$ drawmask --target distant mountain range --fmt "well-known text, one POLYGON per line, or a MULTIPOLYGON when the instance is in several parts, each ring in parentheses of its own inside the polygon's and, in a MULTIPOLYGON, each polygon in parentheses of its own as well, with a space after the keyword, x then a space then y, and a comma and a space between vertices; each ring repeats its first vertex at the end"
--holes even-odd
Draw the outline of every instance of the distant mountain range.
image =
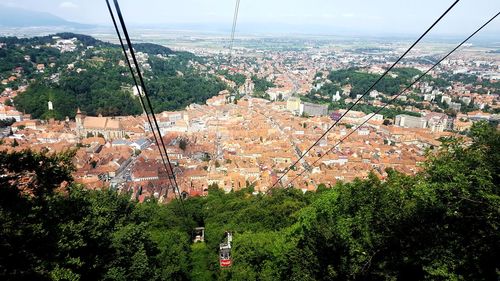
POLYGON ((56 16, 49 13, 39 12, 18 8, 5 6, 6 5, 0 5, 0 27, 37 27, 44 26, 42 27, 61 26, 84 29, 87 28, 94 28, 95 26, 91 25, 83 24, 67 21, 61 18, 56 16))

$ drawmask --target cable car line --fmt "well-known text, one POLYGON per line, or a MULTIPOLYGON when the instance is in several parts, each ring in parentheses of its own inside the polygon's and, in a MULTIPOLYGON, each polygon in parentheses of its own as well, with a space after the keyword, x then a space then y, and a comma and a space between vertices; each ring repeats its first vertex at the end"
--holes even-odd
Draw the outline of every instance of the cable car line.
MULTIPOLYGON (((117 0, 114 0, 114 4, 128 47, 132 58, 135 65, 136 71, 144 93, 149 108, 161 143, 161 147, 162 147, 171 172, 172 179, 174 183, 174 192, 176 190, 180 199, 181 204, 184 215, 187 216, 183 200, 170 159, 169 158, 163 138, 162 138, 160 129, 148 94, 147 89, 144 82, 135 53, 134 49, 129 36, 120 7, 117 0)), ((161 149, 160 152, 161 155, 161 149)), ((168 169, 167 172, 168 175, 168 169)))
POLYGON ((161 155, 161 148, 162 148, 168 163, 168 167, 172 174, 172 179, 174 180, 175 186, 178 191, 178 186, 173 172, 173 168, 168 155, 163 138, 161 136, 161 132, 150 100, 139 66, 138 61, 137 61, 129 35, 117 0, 114 0, 115 9, 118 15, 127 44, 136 69, 136 72, 139 78, 147 103, 149 109, 159 137, 161 144, 159 147, 161 155))
POLYGON ((229 60, 231 63, 232 59, 232 51, 234 42, 234 38, 237 21, 239 10, 240 0, 236 0, 236 4, 234 12, 232 29, 231 33, 229 49, 229 60))
MULTIPOLYGON (((219 111, 215 109, 215 118, 216 122, 215 129, 214 153, 214 166, 215 168, 215 163, 218 161, 219 155, 220 138, 219 135, 219 125, 220 121, 219 116, 219 111)), ((229 52, 229 64, 231 64, 232 60, 232 51, 234 40, 235 30, 238 16, 240 0, 237 0, 234 12, 232 29, 230 37, 230 42, 228 46, 229 52)), ((212 171, 212 167, 210 164, 210 168, 209 173, 212 171)))
MULTIPOLYGON (((168 163, 168 167, 165 162, 163 156, 162 157, 163 163, 169 176, 169 180, 172 180, 174 184, 174 192, 177 191, 181 203, 183 214, 187 217, 183 200, 170 159, 169 158, 163 138, 162 138, 160 129, 146 88, 133 47, 125 24, 124 19, 122 14, 117 0, 113 0, 114 4, 127 44, 131 56, 136 69, 136 72, 138 77, 147 102, 148 107, 151 113, 153 122, 155 123, 155 127, 161 143, 161 147, 158 142, 157 144, 162 156, 161 149, 162 147, 166 159, 168 163), (168 172, 168 168, 170 168, 171 173, 168 172)), ((128 57, 125 51, 125 55, 128 59, 128 57)), ((109 0, 105 0, 109 4, 109 0)), ((112 15, 112 11, 110 10, 110 11, 112 15)), ((152 123, 149 124, 152 126, 152 123)), ((146 112, 147 115, 147 109, 146 112)))
MULTIPOLYGON (((389 105, 408 90, 415 84, 436 67, 444 60, 447 58, 475 35, 487 25, 495 19, 500 13, 499 12, 491 18, 474 32, 465 39, 453 49, 433 65, 433 66, 423 73, 404 89, 376 111, 367 119, 345 136, 333 146, 312 163, 311 166, 315 164, 344 141, 346 139, 366 123, 377 114, 378 114, 389 105)), ((289 181, 288 185, 291 185, 293 182, 307 171, 305 168, 303 171, 296 176, 290 181, 289 181)))
MULTIPOLYGON (((160 155, 169 179, 170 183, 172 187, 174 186, 172 180, 169 175, 167 166, 165 163, 164 157, 161 152, 159 142, 155 133, 150 117, 147 112, 144 101, 142 97, 140 88, 137 81, 135 74, 131 65, 130 60, 125 48, 122 37, 120 33, 117 25, 116 20, 112 11, 109 1, 106 1, 117 35, 119 39, 120 44, 124 53, 125 58, 135 84, 137 92, 138 92, 141 104, 143 108, 147 118, 148 124, 149 124, 154 137, 156 143, 160 151, 160 155)), ((168 196, 168 187, 166 191, 166 196, 168 196)), ((177 197, 174 189, 174 195, 176 199, 177 197)))
MULTIPOLYGON (((231 267, 232 263, 231 251, 232 233, 226 231, 225 233, 224 242, 219 244, 219 265, 222 269, 231 267)), ((231 34, 229 48, 229 66, 232 62, 232 52, 234 41, 235 30, 236 26, 239 9, 240 0, 237 0, 234 12, 232 29, 231 34)), ((214 141, 215 147, 215 160, 214 167, 216 166, 215 163, 217 163, 219 154, 219 120, 218 116, 219 112, 216 110, 215 115, 216 113, 216 124, 215 143, 214 141)))
POLYGON ((310 150, 320 142, 333 128, 336 125, 340 122, 342 118, 346 116, 348 112, 352 110, 354 106, 370 92, 375 86, 380 81, 394 68, 396 64, 400 62, 414 47, 416 45, 435 27, 440 20, 461 0, 457 0, 436 20, 435 20, 433 24, 412 44, 387 70, 371 85, 369 89, 364 92, 347 110, 347 111, 342 114, 339 119, 334 122, 307 150, 289 167, 285 171, 285 172, 268 190, 266 193, 273 189, 289 172, 292 168, 296 165, 308 154, 310 150))
MULTIPOLYGON (((188 219, 184 203, 170 159, 156 118, 134 50, 117 0, 113 0, 114 4, 132 61, 135 67, 135 72, 129 57, 113 12, 109 0, 106 0, 108 8, 131 74, 150 127, 159 150, 162 162, 174 191, 174 197, 176 192, 179 197, 184 217, 188 219), (141 93, 141 86, 146 101, 145 103, 141 93), (147 113, 149 108, 152 118, 147 113), (135 75, 139 77, 138 81, 135 75)), ((271 187, 267 192, 271 191, 278 183, 282 186, 282 180, 288 173, 295 166, 308 154, 310 150, 320 142, 340 121, 350 111, 411 51, 460 0, 456 0, 398 59, 372 84, 370 88, 359 97, 320 137, 303 153, 300 156, 271 187)), ((418 77, 414 81, 381 107, 367 119, 331 147, 310 165, 314 165, 375 116, 408 90, 470 39, 481 30, 496 18, 500 13, 498 13, 490 19, 432 66, 418 77)), ((223 243, 219 244, 219 263, 222 268, 226 268, 232 265, 231 251, 232 233, 226 231, 223 243)), ((231 64, 235 31, 239 8, 240 0, 237 0, 233 20, 229 50, 229 61, 231 64)), ((305 169, 288 182, 289 187, 298 178, 309 170, 305 169)), ((216 147, 216 159, 219 154, 216 147)), ((218 135, 216 131, 216 143, 218 135)))
MULTIPOLYGON (((149 115, 143 99, 140 88, 137 81, 135 74, 131 65, 129 57, 126 51, 125 44, 124 46, 123 40, 116 22, 115 16, 109 3, 109 1, 106 1, 107 6, 112 19, 113 24, 116 32, 128 66, 134 82, 134 84, 138 93, 140 101, 145 113, 149 125, 154 137, 155 142, 160 149, 159 143, 149 115)), ((168 175, 168 171, 167 167, 165 163, 164 157, 160 150, 160 155, 169 179, 171 185, 173 188, 173 182, 168 175)), ((166 197, 168 196, 168 192, 169 188, 167 188, 166 193, 166 197)), ((173 195, 177 198, 175 191, 173 195)))

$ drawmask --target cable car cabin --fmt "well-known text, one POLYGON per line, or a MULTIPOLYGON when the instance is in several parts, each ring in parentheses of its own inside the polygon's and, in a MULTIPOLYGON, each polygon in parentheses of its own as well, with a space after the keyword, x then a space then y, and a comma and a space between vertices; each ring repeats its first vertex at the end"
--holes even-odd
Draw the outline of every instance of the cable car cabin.
POLYGON ((204 238, 205 228, 203 227, 195 227, 193 231, 193 243, 202 242, 204 242, 204 238))
POLYGON ((230 267, 232 265, 231 254, 231 250, 230 245, 227 244, 227 243, 224 243, 220 244, 219 256, 220 266, 224 268, 230 267))
POLYGON ((231 253, 231 249, 232 235, 230 232, 226 232, 226 242, 220 244, 219 253, 219 258, 220 266, 223 268, 227 268, 231 266, 232 264, 231 253))

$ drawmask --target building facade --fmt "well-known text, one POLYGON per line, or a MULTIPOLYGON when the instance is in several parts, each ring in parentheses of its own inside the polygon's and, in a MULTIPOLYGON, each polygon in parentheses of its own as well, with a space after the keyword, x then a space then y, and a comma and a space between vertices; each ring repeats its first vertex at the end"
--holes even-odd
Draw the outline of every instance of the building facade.
POLYGON ((426 128, 427 126, 427 122, 424 118, 407 115, 401 114, 403 115, 397 115, 395 119, 395 125, 400 127, 411 128, 426 128))
POLYGON ((304 102, 300 104, 299 115, 316 116, 323 116, 328 114, 328 106, 326 105, 316 104, 304 102))
POLYGON ((296 114, 299 114, 300 106, 301 102, 299 97, 289 97, 287 101, 287 110, 288 110, 296 114))
POLYGON ((97 117, 87 116, 81 113, 79 108, 75 117, 77 134, 82 138, 89 136, 97 136, 102 135, 106 140, 110 140, 117 139, 125 137, 125 132, 121 123, 120 120, 112 117, 102 117, 101 115, 97 117))

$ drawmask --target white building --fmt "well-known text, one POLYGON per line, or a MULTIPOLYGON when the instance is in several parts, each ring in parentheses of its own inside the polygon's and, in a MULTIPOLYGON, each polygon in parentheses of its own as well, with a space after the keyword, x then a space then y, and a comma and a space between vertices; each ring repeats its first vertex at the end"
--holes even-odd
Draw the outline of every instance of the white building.
POLYGON ((443 103, 450 104, 452 100, 451 97, 447 96, 442 96, 441 101, 443 103))
POLYGON ((21 112, 7 108, 8 107, 0 107, 0 120, 11 119, 13 118, 17 121, 15 122, 23 121, 23 115, 21 112))
POLYGON ((332 102, 335 102, 340 101, 341 97, 339 91, 337 91, 335 95, 332 96, 332 102))

